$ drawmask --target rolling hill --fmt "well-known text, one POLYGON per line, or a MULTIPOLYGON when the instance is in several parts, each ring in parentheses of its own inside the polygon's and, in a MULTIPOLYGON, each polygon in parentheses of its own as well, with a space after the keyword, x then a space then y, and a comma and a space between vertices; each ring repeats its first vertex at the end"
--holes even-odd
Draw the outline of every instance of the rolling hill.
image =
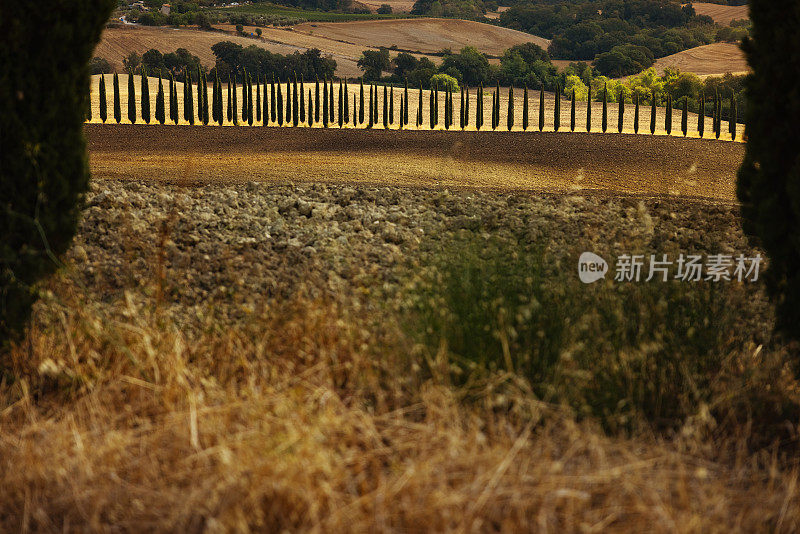
POLYGON ((692 3, 697 15, 706 15, 711 17, 716 23, 727 26, 733 20, 749 19, 748 6, 732 6, 709 3, 692 3))
POLYGON ((692 72, 700 76, 719 75, 727 73, 744 73, 749 71, 745 56, 737 44, 727 43, 715 43, 693 48, 668 56, 658 59, 653 66, 657 71, 661 72, 668 67, 676 68, 685 72, 692 72))

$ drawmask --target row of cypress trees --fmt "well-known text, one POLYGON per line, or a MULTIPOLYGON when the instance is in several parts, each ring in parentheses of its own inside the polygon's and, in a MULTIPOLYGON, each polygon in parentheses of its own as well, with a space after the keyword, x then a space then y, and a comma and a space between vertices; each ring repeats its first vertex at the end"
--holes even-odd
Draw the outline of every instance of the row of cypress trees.
MULTIPOLYGON (((369 100, 365 98, 364 83, 360 81, 358 93, 352 93, 353 111, 350 115, 350 93, 347 79, 338 81, 338 99, 333 98, 336 83, 332 80, 315 81, 313 93, 310 87, 306 96, 304 79, 284 84, 264 79, 255 79, 247 72, 243 73, 242 103, 240 108, 235 82, 227 78, 227 109, 223 111, 223 85, 217 73, 212 85, 212 99, 209 105, 208 84, 205 71, 197 69, 197 114, 194 107, 193 85, 188 71, 183 71, 183 121, 194 124, 196 119, 204 124, 229 122, 235 124, 289 125, 293 126, 322 124, 324 128, 337 123, 339 127, 350 124, 372 128, 379 124, 386 128, 395 125, 395 87, 383 86, 382 113, 379 113, 379 88, 373 84, 369 86, 369 100)), ((167 113, 164 79, 160 73, 156 101, 155 120, 163 125, 168 120, 178 124, 177 86, 172 73, 167 81, 169 94, 169 117, 167 113)), ((712 132, 717 139, 722 133, 722 97, 716 92, 711 101, 712 132)), ((470 94, 468 86, 460 89, 460 112, 458 128, 465 129, 470 125, 470 94)), ((439 87, 434 87, 429 93, 429 128, 436 128, 439 124, 439 87)), ((149 85, 143 68, 141 74, 141 120, 150 123, 149 85)), ((454 128, 454 91, 444 90, 444 129, 454 128)), ((409 125, 409 90, 406 83, 399 98, 399 128, 409 125)), ((500 128, 500 84, 492 91, 491 130, 500 128)), ((128 76, 128 121, 137 121, 134 75, 128 76)), ((484 87, 478 87, 475 108, 475 127, 482 130, 484 121, 484 87)), ((121 122, 119 75, 113 74, 113 121, 121 122)), ((737 112, 735 95, 731 94, 727 129, 733 140, 737 134, 737 112)), ((507 100, 506 129, 513 130, 515 118, 515 104, 514 87, 509 87, 507 100)), ((667 95, 663 130, 672 135, 674 102, 671 95, 667 95)), ((561 130, 561 89, 557 86, 554 98, 553 130, 561 130)), ((99 85, 101 122, 108 121, 105 78, 101 75, 99 85)), ((609 129, 607 86, 603 91, 601 118, 601 129, 605 134, 609 129)), ((706 100, 704 96, 700 100, 700 110, 697 116, 697 132, 702 138, 705 134, 706 100)), ((529 90, 525 85, 523 92, 522 130, 529 130, 529 90)), ((545 96, 543 86, 539 88, 538 128, 541 132, 545 127, 545 96)), ((681 133, 688 136, 688 98, 684 98, 679 107, 681 114, 681 133)), ((621 93, 618 107, 617 132, 623 132, 626 107, 625 97, 621 93)), ((649 130, 654 135, 657 123, 656 104, 658 94, 652 94, 649 130)), ((640 97, 635 93, 632 103, 634 107, 634 133, 640 130, 640 97)), ((576 96, 573 88, 571 96, 570 131, 576 131, 576 96)), ((416 123, 417 129, 423 126, 423 91, 420 86, 416 123)), ((592 104, 590 87, 585 120, 586 131, 592 131, 592 104)))

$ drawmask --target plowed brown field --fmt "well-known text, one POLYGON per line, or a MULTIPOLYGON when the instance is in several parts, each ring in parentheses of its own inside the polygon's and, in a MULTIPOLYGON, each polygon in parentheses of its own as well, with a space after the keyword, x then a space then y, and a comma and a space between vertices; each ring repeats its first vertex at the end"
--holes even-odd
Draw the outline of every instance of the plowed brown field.
POLYGON ((361 183, 440 188, 471 188, 505 190, 544 190, 549 192, 699 197, 726 202, 735 202, 735 173, 744 152, 743 144, 661 136, 562 133, 401 131, 289 128, 256 128, 123 125, 86 125, 91 166, 94 177, 194 183, 220 183, 249 181, 292 182, 361 183))

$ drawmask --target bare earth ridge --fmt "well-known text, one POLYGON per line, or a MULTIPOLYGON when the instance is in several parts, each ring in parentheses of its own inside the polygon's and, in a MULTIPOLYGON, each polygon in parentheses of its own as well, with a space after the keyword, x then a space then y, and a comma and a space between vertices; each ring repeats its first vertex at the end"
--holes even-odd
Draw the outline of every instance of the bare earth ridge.
POLYGON ((743 143, 661 136, 577 133, 401 131, 289 128, 271 128, 86 124, 92 174, 97 179, 115 178, 192 184, 244 182, 362 184, 444 188, 468 188, 498 190, 538 190, 551 192, 696 198, 735 203, 735 177, 745 149, 743 143))

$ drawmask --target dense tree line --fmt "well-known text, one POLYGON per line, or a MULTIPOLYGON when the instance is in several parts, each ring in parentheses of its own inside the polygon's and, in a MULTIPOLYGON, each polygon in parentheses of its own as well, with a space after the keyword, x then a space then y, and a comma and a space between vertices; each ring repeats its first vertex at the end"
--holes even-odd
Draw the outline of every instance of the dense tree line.
POLYGON ((212 76, 218 73, 221 78, 226 79, 229 75, 240 79, 241 73, 245 71, 258 76, 274 76, 280 80, 288 80, 295 76, 307 80, 329 78, 333 78, 336 68, 336 61, 328 57, 323 57, 319 49, 310 49, 302 53, 298 52, 285 55, 273 53, 254 45, 245 47, 229 41, 223 41, 212 46, 212 51, 216 58, 215 66, 212 70, 212 76))

